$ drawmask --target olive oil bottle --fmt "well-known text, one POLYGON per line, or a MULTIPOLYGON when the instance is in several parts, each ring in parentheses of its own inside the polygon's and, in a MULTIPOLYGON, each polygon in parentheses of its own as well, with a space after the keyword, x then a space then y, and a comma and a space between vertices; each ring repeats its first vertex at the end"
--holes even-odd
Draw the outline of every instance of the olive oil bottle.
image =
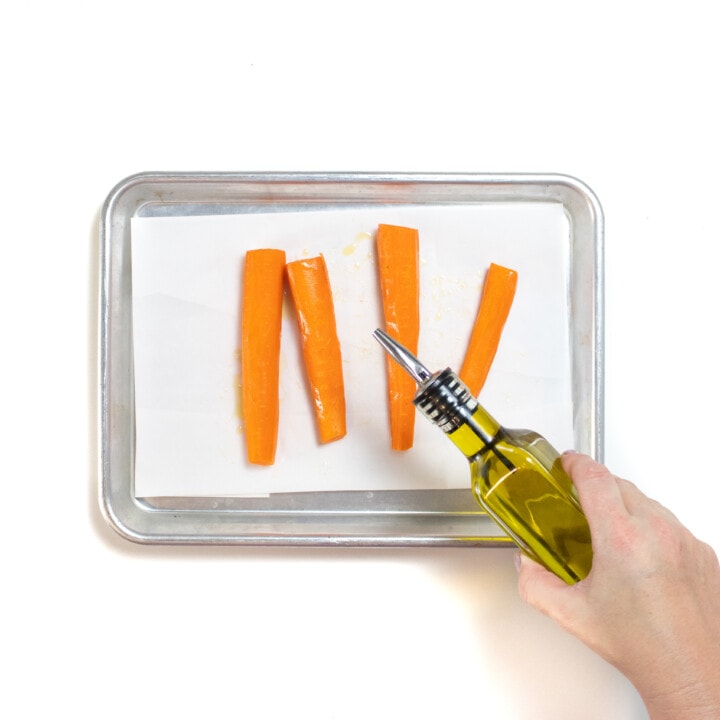
POLYGON ((416 381, 418 389, 413 402, 421 413, 442 430, 470 462, 472 491, 482 507, 525 553, 570 585, 588 576, 592 563, 590 530, 570 478, 562 468, 559 454, 540 434, 527 430, 513 430, 502 427, 477 401, 455 373, 450 368, 433 374, 403 346, 379 329, 373 335, 383 347, 416 381))

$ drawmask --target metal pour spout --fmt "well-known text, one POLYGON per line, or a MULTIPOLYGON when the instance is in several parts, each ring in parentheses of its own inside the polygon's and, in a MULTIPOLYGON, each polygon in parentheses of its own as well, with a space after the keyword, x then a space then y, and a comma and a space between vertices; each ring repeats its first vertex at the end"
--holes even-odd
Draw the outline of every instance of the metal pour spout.
POLYGON ((392 358, 411 375, 418 385, 424 384, 433 375, 410 351, 391 337, 385 332, 378 328, 373 332, 373 336, 392 358))

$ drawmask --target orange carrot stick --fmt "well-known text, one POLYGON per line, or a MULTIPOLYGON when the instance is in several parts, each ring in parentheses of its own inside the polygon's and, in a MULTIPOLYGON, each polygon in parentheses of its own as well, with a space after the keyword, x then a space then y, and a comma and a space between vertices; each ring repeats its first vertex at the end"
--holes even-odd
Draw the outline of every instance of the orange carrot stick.
POLYGON ((517 284, 517 271, 492 263, 487 271, 478 311, 464 360, 459 375, 476 398, 484 385, 496 354, 504 327, 514 298, 517 284))
POLYGON ((287 264, 286 268, 291 291, 297 314, 305 367, 312 394, 320 442, 327 443, 339 439, 346 435, 346 409, 341 350, 336 328, 333 298, 325 258, 321 255, 313 258, 294 261, 287 264))
MULTIPOLYGON (((377 251, 383 309, 387 333, 410 350, 413 354, 417 354, 419 334, 419 244, 418 230, 399 226, 380 224, 377 233, 377 251)), ((416 385, 411 377, 395 362, 387 358, 387 374, 391 440, 391 449, 401 451, 409 449, 413 446, 416 409, 412 403, 416 390, 416 385)))
POLYGON ((241 312, 241 368, 242 400, 247 456, 250 463, 271 466, 274 462, 277 443, 279 419, 279 369, 282 305, 285 258, 285 251, 273 249, 259 249, 247 251, 245 258, 241 312))

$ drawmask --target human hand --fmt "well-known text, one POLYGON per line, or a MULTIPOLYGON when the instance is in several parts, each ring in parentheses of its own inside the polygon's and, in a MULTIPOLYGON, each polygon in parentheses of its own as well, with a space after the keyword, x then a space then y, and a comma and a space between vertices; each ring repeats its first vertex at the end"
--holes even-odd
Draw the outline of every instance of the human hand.
POLYGON ((667 508, 644 495, 633 483, 613 475, 608 469, 582 454, 566 453, 561 460, 575 485, 590 527, 594 554, 591 572, 584 580, 569 586, 523 554, 519 556, 519 593, 524 600, 570 632, 626 675, 642 696, 652 720, 701 720, 720 717, 720 565, 712 548, 694 537, 667 508))

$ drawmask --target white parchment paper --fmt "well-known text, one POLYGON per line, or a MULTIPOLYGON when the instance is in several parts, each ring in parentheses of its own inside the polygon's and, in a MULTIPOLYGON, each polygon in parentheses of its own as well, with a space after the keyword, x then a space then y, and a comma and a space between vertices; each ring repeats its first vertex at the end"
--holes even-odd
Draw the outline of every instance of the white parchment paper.
POLYGON ((468 487, 466 459, 426 419, 417 416, 415 448, 400 454, 389 449, 384 354, 370 334, 382 323, 374 243, 378 223, 405 225, 419 228, 421 263, 421 329, 419 357, 431 370, 460 366, 478 306, 485 272, 491 261, 517 269, 519 276, 517 293, 495 362, 479 400, 505 426, 535 428, 561 450, 573 442, 569 338, 568 268, 570 260, 569 225, 561 204, 551 203, 502 203, 458 206, 389 206, 319 211, 176 217, 139 217, 132 220, 132 262, 136 421, 135 496, 235 496, 323 490, 375 490, 468 487), (291 303, 286 296, 281 352, 281 412, 277 458, 273 467, 255 467, 246 463, 239 395, 239 304, 244 251, 260 247, 283 248, 289 261, 322 253, 329 267, 343 357, 348 415, 348 437, 327 445, 318 444, 291 303))

